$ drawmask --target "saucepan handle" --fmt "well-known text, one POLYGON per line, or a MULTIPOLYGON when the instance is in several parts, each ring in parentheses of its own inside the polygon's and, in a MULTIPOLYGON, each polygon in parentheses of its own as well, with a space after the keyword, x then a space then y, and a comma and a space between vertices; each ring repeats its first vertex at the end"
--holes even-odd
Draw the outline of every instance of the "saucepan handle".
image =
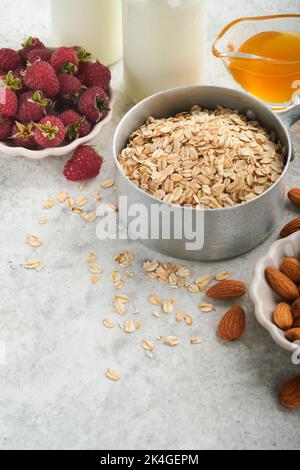
POLYGON ((280 119, 281 119, 287 128, 291 127, 296 121, 300 120, 300 105, 298 105, 293 108, 287 111, 283 112, 279 114, 280 119))

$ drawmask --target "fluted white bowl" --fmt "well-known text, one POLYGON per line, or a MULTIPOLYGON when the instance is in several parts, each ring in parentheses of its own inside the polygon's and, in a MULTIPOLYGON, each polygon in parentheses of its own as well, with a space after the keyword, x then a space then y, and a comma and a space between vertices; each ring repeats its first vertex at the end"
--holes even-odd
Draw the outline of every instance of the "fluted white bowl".
POLYGON ((0 152, 8 155, 14 157, 20 156, 34 160, 41 160, 51 156, 52 157, 61 157, 66 156, 70 154, 80 146, 86 144, 90 142, 97 137, 102 129, 110 120, 112 116, 112 111, 115 99, 115 95, 111 87, 109 90, 110 100, 110 110, 105 118, 100 122, 95 125, 92 130, 89 134, 83 137, 77 139, 65 145, 57 147, 38 150, 32 150, 21 147, 11 146, 3 142, 0 142, 0 152))
POLYGON ((275 342, 282 348, 288 351, 293 352, 300 349, 300 345, 296 343, 292 343, 285 338, 284 332, 277 327, 273 322, 273 313, 277 303, 280 299, 278 295, 271 289, 266 280, 265 275, 265 268, 270 267, 279 268, 284 257, 294 257, 299 258, 300 254, 300 231, 288 237, 280 240, 273 243, 265 255, 257 263, 255 267, 253 279, 250 289, 250 296, 254 304, 256 318, 261 325, 268 331, 275 342))

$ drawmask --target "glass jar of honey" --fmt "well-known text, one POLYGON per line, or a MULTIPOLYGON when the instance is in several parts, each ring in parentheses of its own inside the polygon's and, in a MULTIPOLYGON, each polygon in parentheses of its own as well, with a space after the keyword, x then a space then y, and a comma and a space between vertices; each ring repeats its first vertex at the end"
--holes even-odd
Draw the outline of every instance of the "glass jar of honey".
POLYGON ((263 101, 275 110, 285 109, 299 100, 300 92, 300 14, 291 14, 238 19, 223 29, 213 46, 213 52, 215 56, 221 59, 235 80, 239 84, 247 91, 263 101))

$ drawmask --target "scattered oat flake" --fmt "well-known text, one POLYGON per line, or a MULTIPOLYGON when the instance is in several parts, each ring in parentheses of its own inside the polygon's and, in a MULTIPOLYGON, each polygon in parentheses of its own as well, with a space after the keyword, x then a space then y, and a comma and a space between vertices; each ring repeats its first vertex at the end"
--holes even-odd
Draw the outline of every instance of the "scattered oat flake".
POLYGON ((96 253, 93 252, 89 253, 86 257, 86 262, 89 264, 91 264, 95 262, 96 261, 96 257, 97 257, 96 253))
POLYGON ((154 348, 154 345, 152 341, 148 340, 143 340, 141 343, 142 348, 146 351, 148 351, 152 352, 154 348))
POLYGON ((142 328, 142 324, 140 320, 135 320, 134 325, 135 323, 135 328, 138 330, 142 328))
POLYGON ((180 342, 179 338, 175 336, 168 336, 164 338, 164 341, 166 345, 173 347, 179 344, 180 342))
POLYGON ((120 377, 119 373, 115 370, 110 368, 110 369, 107 370, 105 374, 106 378, 107 378, 112 381, 116 381, 115 382, 119 381, 121 377, 120 377))
POLYGON ((129 334, 134 333, 136 329, 135 324, 132 320, 127 320, 124 322, 124 326, 123 328, 124 332, 129 333, 129 334))
POLYGON ((115 183, 114 184, 114 180, 110 179, 109 179, 102 181, 100 184, 101 188, 104 189, 108 189, 113 187, 115 183))
POLYGON ((75 203, 73 199, 69 197, 65 200, 65 204, 68 209, 72 210, 75 205, 75 203))
POLYGON ((159 265, 157 261, 155 260, 153 261, 148 261, 144 263, 143 268, 145 272, 149 273, 155 271, 158 267, 159 265))
POLYGON ((114 271, 111 275, 111 280, 114 284, 115 283, 121 280, 121 273, 118 271, 114 271))
POLYGON ((80 208, 84 206, 88 203, 88 199, 86 197, 82 196, 80 196, 77 201, 76 205, 80 208))
POLYGON ((42 246, 43 243, 37 236, 33 235, 29 235, 28 237, 27 235, 26 243, 31 246, 34 247, 38 247, 42 246))
POLYGON ((106 207, 113 212, 118 212, 118 208, 115 204, 111 203, 106 203, 106 207))
POLYGON ((122 280, 117 281, 114 285, 115 285, 115 289, 119 290, 123 288, 124 286, 124 280, 120 279, 122 280))
POLYGON ((188 313, 184 310, 180 310, 176 313, 176 317, 175 318, 178 323, 180 323, 186 318, 187 314, 188 313))
POLYGON ((47 222, 46 218, 42 217, 39 219, 39 225, 46 225, 47 223, 47 222))
POLYGON ((104 319, 103 321, 103 325, 107 328, 110 329, 114 328, 115 324, 113 320, 108 319, 104 319))
POLYGON ((167 314, 169 315, 170 314, 173 312, 176 302, 175 300, 167 300, 163 302, 162 307, 163 311, 167 314))
POLYGON ((96 284, 99 280, 100 279, 99 275, 95 275, 91 276, 91 282, 92 284, 96 284))
POLYGON ((89 212, 81 215, 82 219, 88 223, 91 223, 95 221, 97 217, 97 216, 96 212, 89 212))
POLYGON ((35 270, 39 272, 40 271, 44 268, 44 266, 42 262, 37 260, 28 260, 24 265, 25 269, 31 270, 35 270))
POLYGON ((115 300, 113 304, 115 312, 120 315, 122 316, 126 315, 126 311, 124 303, 119 301, 115 300))
POLYGON ((215 311, 215 306, 211 304, 204 303, 200 303, 198 306, 198 307, 201 312, 208 313, 214 311, 215 311))
POLYGON ((213 277, 210 275, 202 275, 204 276, 200 276, 195 280, 195 284, 199 286, 200 287, 204 288, 212 281, 213 277))
POLYGON ((89 266, 89 272, 92 274, 96 275, 100 275, 103 271, 102 269, 92 264, 92 265, 89 266))
POLYGON ((193 345, 197 345, 201 343, 201 340, 197 338, 192 338, 191 340, 191 344, 193 345))
POLYGON ((161 301, 159 297, 156 295, 153 294, 149 295, 148 299, 149 303, 155 306, 159 306, 161 305, 161 301))
POLYGON ((129 271, 126 271, 125 273, 126 277, 131 278, 135 277, 134 276, 134 273, 129 271))
POLYGON ((67 199, 69 197, 67 193, 65 192, 60 192, 57 197, 57 201, 60 203, 64 203, 67 199))
POLYGON ((220 272, 216 274, 215 278, 217 281, 221 281, 227 279, 229 277, 229 273, 227 272, 220 272))
POLYGON ((185 321, 188 326, 192 326, 193 322, 193 318, 192 316, 188 314, 187 316, 186 314, 185 321))
POLYGON ((195 284, 190 284, 187 286, 187 290, 191 293, 199 293, 200 291, 199 286, 195 284))
POLYGON ((54 207, 55 203, 55 201, 53 200, 49 200, 47 201, 43 204, 43 208, 46 209, 50 209, 54 207))
POLYGON ((70 210, 72 210, 72 213, 79 214, 81 214, 83 212, 81 208, 79 207, 74 207, 70 210))
POLYGON ((157 319, 160 318, 160 313, 158 312, 154 312, 153 311, 152 316, 157 319))
POLYGON ((133 252, 131 251, 125 251, 127 252, 122 252, 117 254, 114 258, 114 261, 118 264, 123 268, 128 268, 133 262, 135 258, 135 256, 133 252))
POLYGON ((130 301, 128 296, 124 294, 118 294, 115 299, 116 299, 116 301, 124 303, 129 303, 130 301))

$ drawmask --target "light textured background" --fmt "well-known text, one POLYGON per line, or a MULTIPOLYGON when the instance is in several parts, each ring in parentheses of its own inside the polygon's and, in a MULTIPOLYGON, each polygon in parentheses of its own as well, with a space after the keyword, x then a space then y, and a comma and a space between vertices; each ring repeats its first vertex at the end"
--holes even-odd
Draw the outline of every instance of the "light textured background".
MULTIPOLYGON (((300 412, 288 413, 277 405, 278 386, 288 378, 299 373, 299 368, 292 365, 289 355, 279 349, 255 320, 251 303, 245 298, 248 321, 247 333, 241 342, 225 345, 216 340, 215 330, 224 307, 221 302, 217 314, 200 315, 196 307, 200 297, 158 285, 140 276, 127 282, 124 290, 134 301, 141 312, 142 330, 129 338, 118 329, 106 331, 100 321, 107 316, 113 316, 111 304, 114 293, 109 277, 113 267, 112 258, 118 250, 131 248, 136 254, 135 273, 140 273, 143 259, 155 257, 164 258, 135 243, 98 243, 95 234, 95 225, 86 225, 59 206, 45 214, 41 208, 44 201, 65 189, 75 197, 79 195, 78 186, 66 183, 62 175, 63 161, 55 158, 36 163, 27 160, 1 155, 0 166, 0 256, 1 299, 0 304, 0 340, 7 344, 7 366, 0 366, 0 448, 95 449, 250 449, 299 449, 300 436, 299 425, 300 412), (151 317, 151 309, 145 298, 154 291, 164 298, 173 297, 178 300, 178 307, 185 308, 195 316, 195 323, 190 331, 185 325, 176 325, 173 316, 156 320, 151 317), (157 344, 154 360, 147 359, 138 345, 143 338, 153 339, 158 334, 178 334, 183 341, 175 350, 157 344), (95 250, 104 273, 98 286, 91 286, 85 262, 85 253, 95 250), (36 256, 45 262, 46 268, 42 273, 26 272, 22 266, 25 260, 36 256), (23 243, 29 233, 40 235, 45 245, 37 252, 23 243), (107 367, 115 367, 123 375, 120 383, 112 383, 103 378, 107 367), (202 345, 193 347, 188 343, 192 335, 202 338, 202 345), (49 219, 49 224, 41 228, 37 222, 42 214, 49 219)), ((27 34, 40 35, 45 41, 50 40, 49 2, 45 0, 0 0, 0 45, 16 47, 27 34)), ((224 24, 239 16, 299 11, 299 0, 253 0, 249 3, 242 0, 209 0, 209 45, 224 24)), ((195 274, 213 273, 227 269, 237 278, 250 282, 254 263, 272 243, 271 239, 251 253, 234 260, 218 263, 189 263, 195 274)), ((118 64, 114 69, 114 84, 119 91, 112 124, 104 130, 97 143, 105 158, 104 177, 113 175, 111 144, 115 125, 131 104, 121 88, 121 68, 118 64)), ((221 65, 210 56, 206 82, 234 86, 221 65)), ((287 177, 289 186, 299 185, 299 162, 297 158, 287 177)), ((99 183, 99 179, 88 184, 86 193, 91 196, 99 183)), ((300 150, 299 129, 296 125, 293 135, 300 150)), ((296 210, 286 207, 286 220, 296 214, 296 210)), ((108 191, 105 199, 112 202, 114 195, 108 191)))

